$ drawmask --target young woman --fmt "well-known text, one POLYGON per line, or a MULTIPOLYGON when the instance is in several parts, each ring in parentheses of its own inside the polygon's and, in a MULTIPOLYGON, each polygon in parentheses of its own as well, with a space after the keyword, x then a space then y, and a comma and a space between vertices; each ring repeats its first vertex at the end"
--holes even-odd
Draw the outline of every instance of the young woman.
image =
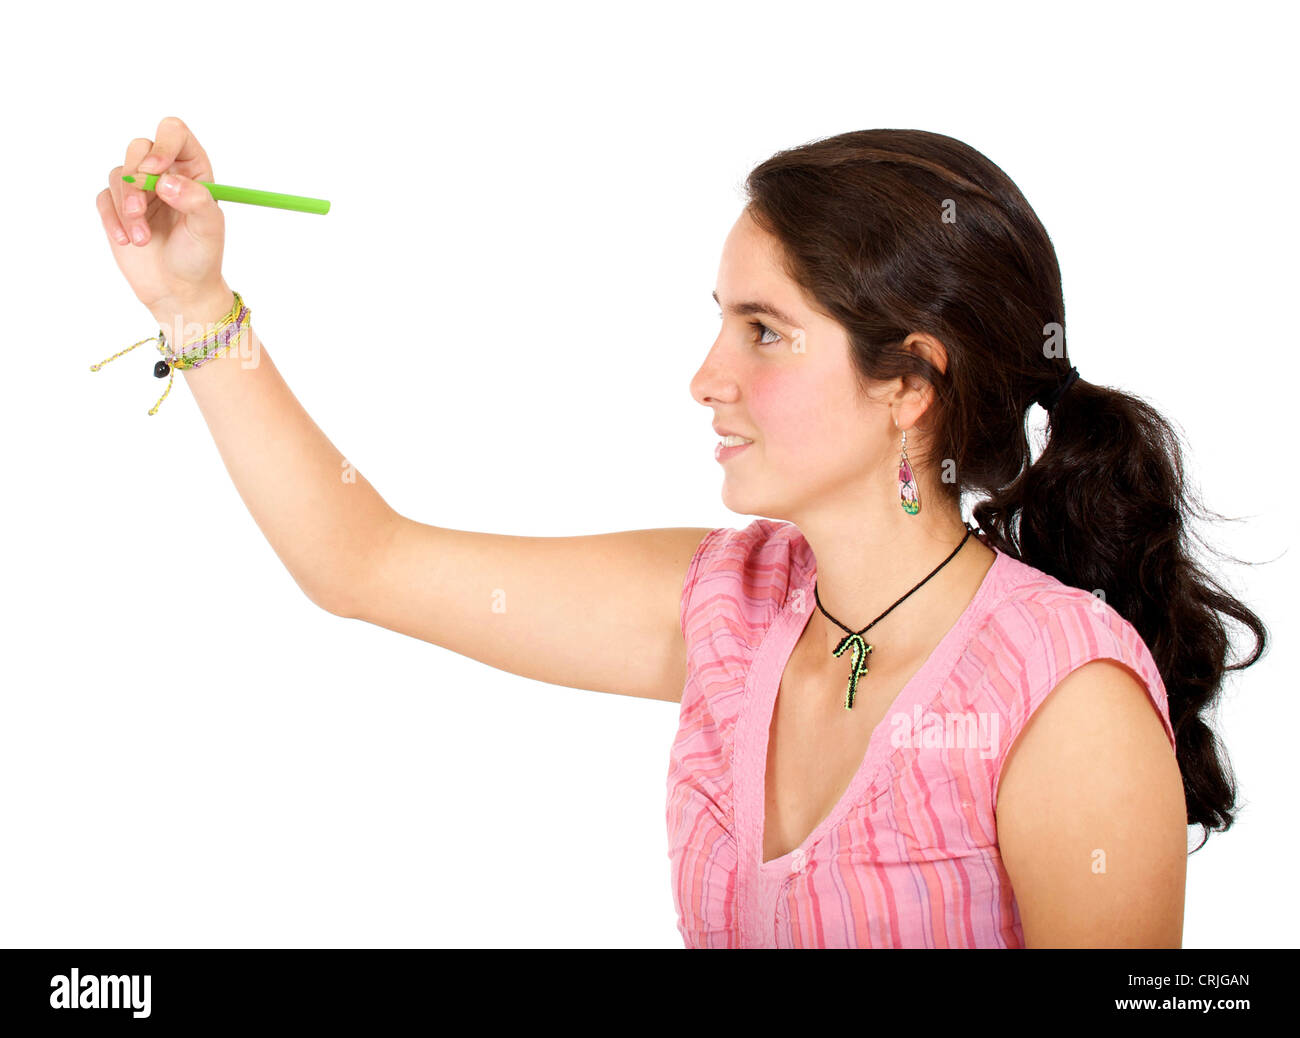
MULTIPOLYGON (((543 682, 680 703, 680 723, 669 757, 667 819, 679 929, 688 947, 858 947, 1179 946, 1189 825, 1226 830, 1236 802, 1228 765, 1204 719, 1226 671, 1255 663, 1267 640, 1261 620, 1199 569, 1188 548, 1189 501, 1176 434, 1141 399, 1086 381, 1066 358, 1060 270, 1048 235, 1012 181, 984 156, 953 138, 917 130, 852 131, 776 154, 749 174, 747 204, 725 242, 715 290, 722 326, 690 388, 713 416, 728 508, 762 518, 741 529, 661 529, 567 538, 497 536, 429 526, 395 513, 363 477, 341 482, 342 458, 290 393, 250 326, 244 348, 185 373, 242 499, 290 572, 314 603, 543 682), (1249 660, 1228 666, 1227 616, 1250 628, 1257 642, 1249 660), (1024 419, 1035 401, 1049 410, 1050 440, 1033 460, 1024 419), (485 623, 480 594, 508 572, 512 607, 485 623), (971 496, 977 532, 962 520, 962 496, 971 496)), ((214 179, 207 155, 181 119, 166 118, 153 139, 134 139, 97 202, 119 269, 164 330, 217 322, 237 302, 222 275, 223 214, 199 181, 214 179), (152 196, 120 180, 134 171, 169 173, 152 196)))

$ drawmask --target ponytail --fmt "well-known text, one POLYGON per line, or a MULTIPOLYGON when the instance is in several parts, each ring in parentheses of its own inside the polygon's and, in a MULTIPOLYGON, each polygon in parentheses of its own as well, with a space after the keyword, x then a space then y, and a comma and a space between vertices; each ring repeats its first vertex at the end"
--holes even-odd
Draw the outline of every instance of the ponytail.
POLYGON ((973 509, 975 520, 997 548, 1069 585, 1082 588, 1103 599, 1135 627, 1152 654, 1165 684, 1190 825, 1204 826, 1203 846, 1210 830, 1225 831, 1232 825, 1237 792, 1227 754, 1204 715, 1213 705, 1225 672, 1249 667, 1263 655, 1268 635, 1262 621, 1199 566, 1189 546, 1188 516, 1211 517, 1186 486, 1181 444, 1170 424, 1145 401, 1122 392, 1080 381, 1058 402, 1050 414, 1047 446, 1020 478, 973 509), (1229 637, 1224 616, 1237 620, 1252 631, 1256 645, 1246 660, 1228 664, 1229 637))

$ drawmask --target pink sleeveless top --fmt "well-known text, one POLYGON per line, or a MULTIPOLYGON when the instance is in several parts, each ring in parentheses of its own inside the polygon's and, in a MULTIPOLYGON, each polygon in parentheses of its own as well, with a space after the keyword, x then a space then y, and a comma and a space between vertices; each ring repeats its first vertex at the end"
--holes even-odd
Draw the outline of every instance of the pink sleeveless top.
POLYGON ((739 947, 1023 947, 1018 907, 999 854, 994 810, 1003 760, 1034 710, 1070 671, 1096 658, 1119 661, 1140 678, 1174 745, 1163 682, 1147 647, 1131 624, 1095 595, 1068 585, 999 551, 972 602, 902 691, 870 739, 864 759, 840 801, 798 848, 771 862, 761 862, 768 735, 781 674, 815 607, 816 568, 810 547, 794 524, 759 518, 743 529, 715 528, 702 540, 684 581, 680 612, 689 665, 667 777, 667 831, 679 932, 688 948, 739 947))

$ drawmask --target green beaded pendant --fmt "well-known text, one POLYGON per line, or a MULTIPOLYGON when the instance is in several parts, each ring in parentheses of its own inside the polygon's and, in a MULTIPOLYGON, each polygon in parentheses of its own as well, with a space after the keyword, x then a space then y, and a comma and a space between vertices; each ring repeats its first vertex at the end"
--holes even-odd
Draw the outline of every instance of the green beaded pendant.
POLYGON ((853 664, 849 680, 845 705, 845 709, 852 709, 853 702, 859 678, 868 674, 867 658, 873 649, 872 645, 866 643, 861 634, 854 633, 847 636, 840 642, 834 651, 834 656, 839 658, 850 646, 854 649, 853 664))

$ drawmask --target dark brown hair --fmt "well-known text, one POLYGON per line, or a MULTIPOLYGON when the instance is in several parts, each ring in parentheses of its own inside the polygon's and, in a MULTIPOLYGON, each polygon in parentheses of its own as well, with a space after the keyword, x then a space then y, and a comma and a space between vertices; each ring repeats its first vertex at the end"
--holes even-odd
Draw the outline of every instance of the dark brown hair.
POLYGON ((747 212, 780 243, 785 271, 823 312, 847 330, 860 389, 873 380, 922 379, 934 386, 934 401, 920 422, 929 449, 909 457, 919 477, 940 458, 957 478, 929 481, 958 509, 965 493, 977 496, 972 517, 994 547, 1073 586, 1101 595, 1144 638, 1165 684, 1190 824, 1210 830, 1227 830, 1234 820, 1237 792, 1226 753, 1203 714, 1211 708, 1226 671, 1249 667, 1263 655, 1268 635, 1262 620, 1200 568, 1189 547, 1189 516, 1224 518, 1205 511, 1185 482, 1180 439, 1168 422, 1141 398, 1079 378, 1050 413, 1048 444, 1033 460, 1025 421, 1030 404, 1061 381, 1072 366, 1064 350, 1064 304, 1058 260, 1048 234, 1018 188, 1000 168, 969 145, 945 135, 918 130, 876 129, 845 133, 779 152, 753 169, 746 180, 747 212), (944 344, 948 361, 943 372, 901 344, 913 332, 929 333, 944 344), (1256 638, 1249 658, 1229 665, 1226 616, 1241 622, 1256 638))

